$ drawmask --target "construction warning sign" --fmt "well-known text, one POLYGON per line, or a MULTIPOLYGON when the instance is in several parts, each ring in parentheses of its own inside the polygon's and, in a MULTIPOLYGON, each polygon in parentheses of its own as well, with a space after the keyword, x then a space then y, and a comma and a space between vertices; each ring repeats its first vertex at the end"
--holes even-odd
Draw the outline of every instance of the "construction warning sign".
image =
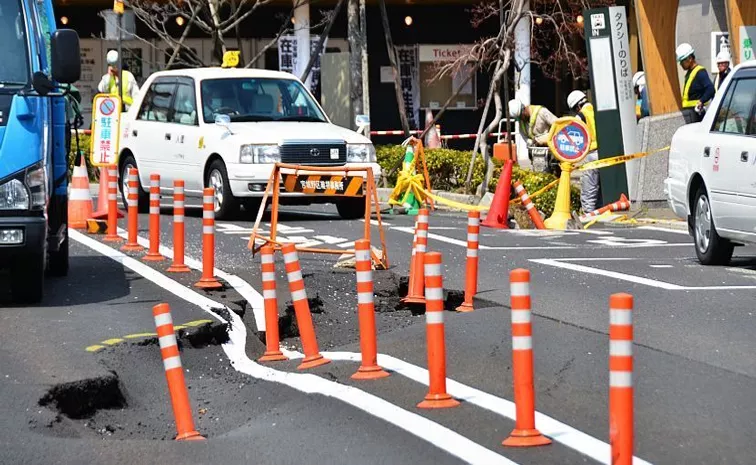
POLYGON ((364 178, 360 176, 318 175, 286 174, 284 177, 284 187, 287 192, 298 193, 327 195, 346 196, 364 196, 363 190, 364 178))
POLYGON ((119 135, 120 113, 121 104, 120 99, 116 96, 104 94, 98 94, 94 97, 93 106, 91 148, 91 161, 94 166, 104 166, 113 165, 117 163, 119 135))

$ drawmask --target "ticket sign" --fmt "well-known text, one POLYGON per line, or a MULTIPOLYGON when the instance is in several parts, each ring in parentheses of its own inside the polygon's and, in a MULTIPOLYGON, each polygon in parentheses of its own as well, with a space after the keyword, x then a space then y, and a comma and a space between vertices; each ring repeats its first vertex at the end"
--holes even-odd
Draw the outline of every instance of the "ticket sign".
POLYGON ((569 117, 564 117, 558 119, 552 126, 549 136, 548 145, 552 153, 559 161, 571 163, 575 164, 583 160, 589 151, 591 142, 589 132, 587 127, 580 119, 569 117))
POLYGON ((116 165, 118 156, 120 112, 121 106, 120 98, 114 95, 98 94, 94 96, 93 105, 92 130, 90 151, 91 153, 91 161, 93 166, 101 166, 116 165))

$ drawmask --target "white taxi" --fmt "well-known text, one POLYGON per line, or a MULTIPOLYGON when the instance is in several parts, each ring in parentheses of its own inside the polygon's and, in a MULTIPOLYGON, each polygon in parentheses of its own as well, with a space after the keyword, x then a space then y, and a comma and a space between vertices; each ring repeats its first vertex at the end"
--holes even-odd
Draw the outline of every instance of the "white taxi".
POLYGON ((677 130, 672 139, 669 157, 668 174, 664 187, 670 206, 680 218, 687 219, 699 261, 707 265, 720 265, 729 263, 736 245, 756 243, 756 62, 752 61, 737 66, 726 79, 711 103, 702 122, 686 125, 677 130))
MULTIPOLYGON (((138 168, 140 181, 140 208, 147 209, 150 174, 157 173, 161 178, 161 194, 171 194, 174 180, 184 180, 186 196, 200 198, 204 187, 214 187, 216 217, 223 218, 233 215, 241 206, 253 213, 257 212, 275 162, 328 167, 371 167, 376 181, 380 176, 380 167, 376 162, 375 148, 367 138, 351 130, 332 124, 321 107, 300 80, 288 73, 255 69, 241 69, 216 67, 156 72, 148 78, 130 109, 123 117, 118 163, 123 203, 129 168, 138 168)), ((365 197, 327 197, 286 191, 281 187, 280 204, 335 203, 342 218, 358 218, 365 214, 365 197)))

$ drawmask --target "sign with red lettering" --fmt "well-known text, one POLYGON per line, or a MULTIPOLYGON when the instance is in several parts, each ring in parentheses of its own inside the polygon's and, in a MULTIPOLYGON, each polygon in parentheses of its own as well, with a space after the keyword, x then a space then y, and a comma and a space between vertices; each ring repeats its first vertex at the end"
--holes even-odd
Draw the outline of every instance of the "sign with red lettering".
POLYGON ((120 115, 121 102, 118 96, 103 94, 96 94, 93 100, 92 135, 91 134, 90 159, 93 166, 101 166, 116 165, 118 156, 120 115))
POLYGON ((470 45, 419 45, 419 62, 452 62, 468 54, 473 46, 470 45))

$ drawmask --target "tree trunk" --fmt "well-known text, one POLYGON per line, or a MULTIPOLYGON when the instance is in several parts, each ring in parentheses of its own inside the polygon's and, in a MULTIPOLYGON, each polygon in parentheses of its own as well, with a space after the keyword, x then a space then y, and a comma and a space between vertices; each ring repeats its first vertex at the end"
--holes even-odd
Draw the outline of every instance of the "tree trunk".
MULTIPOLYGON (((491 83, 489 90, 484 109, 479 125, 472 153, 471 160, 465 182, 465 190, 470 193, 474 167, 481 141, 481 135, 485 126, 485 123, 493 96, 494 87, 491 83)), ((497 73, 501 63, 497 62, 494 75, 497 73)))
POLYGON ((395 93, 401 124, 407 138, 410 136, 410 127, 402 94, 401 84, 397 62, 396 50, 393 44, 388 17, 385 4, 385 0, 379 0, 380 7, 385 39, 390 63, 393 72, 395 93))
POLYGON ((348 0, 348 40, 350 52, 349 62, 350 74, 350 96, 352 107, 352 119, 359 114, 363 114, 363 94, 362 81, 361 58, 361 35, 359 21, 358 0, 348 0))
MULTIPOLYGON (((244 52, 244 48, 242 44, 242 39, 240 29, 240 22, 237 22, 234 27, 235 27, 235 33, 240 55, 240 59, 239 63, 246 63, 246 58, 244 52)), ((231 0, 231 7, 233 12, 237 11, 237 5, 236 0, 231 0)))
POLYGON ((223 37, 220 25, 220 18, 218 8, 218 0, 209 0, 208 5, 212 19, 213 29, 212 37, 214 57, 218 63, 222 63, 223 59, 223 55, 226 51, 226 46, 223 37))
POLYGON ((321 54, 325 40, 328 36, 335 21, 343 5, 346 0, 339 0, 331 15, 330 19, 321 34, 315 50, 313 54, 312 53, 305 69, 300 77, 301 82, 305 82, 317 59, 321 54))
MULTIPOLYGON (((364 115, 370 115, 370 101, 369 80, 368 57, 367 27, 366 16, 366 0, 359 0, 360 36, 361 49, 360 52, 361 74, 362 80, 362 96, 363 100, 362 105, 362 110, 364 115)), ((367 129, 366 137, 370 138, 369 127, 367 129)))

